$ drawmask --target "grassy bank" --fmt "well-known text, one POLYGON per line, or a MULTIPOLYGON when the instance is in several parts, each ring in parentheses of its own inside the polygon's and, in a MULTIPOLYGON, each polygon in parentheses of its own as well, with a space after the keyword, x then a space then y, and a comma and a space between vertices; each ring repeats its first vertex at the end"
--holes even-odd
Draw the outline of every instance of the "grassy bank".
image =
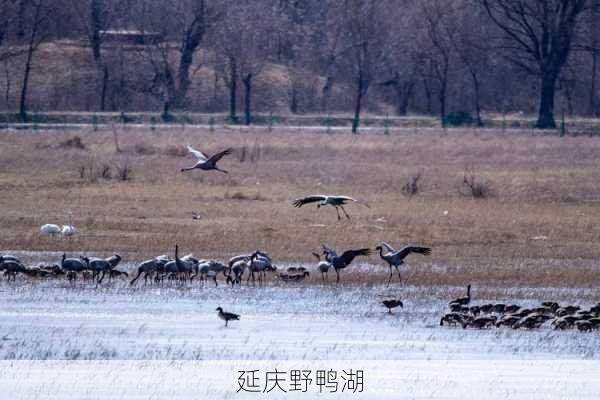
MULTIPOLYGON (((419 243, 434 246, 432 257, 412 257, 407 268, 416 283, 504 282, 525 285, 598 285, 600 275, 595 273, 600 252, 600 224, 598 180, 600 141, 584 136, 568 138, 523 135, 494 130, 479 132, 466 130, 452 136, 441 130, 386 135, 377 130, 368 135, 324 134, 263 128, 244 133, 236 129, 158 129, 121 127, 85 129, 79 132, 37 131, 36 136, 6 131, 0 137, 0 249, 112 252, 126 252, 138 259, 171 251, 174 243, 198 256, 223 258, 260 247, 271 252, 277 261, 310 261, 322 242, 342 250, 358 246, 374 247, 380 240, 394 244, 419 243), (350 220, 337 221, 335 209, 308 206, 296 210, 290 203, 294 198, 315 193, 347 194, 365 202, 371 207, 349 206, 350 220), (190 143, 209 153, 231 146, 235 153, 220 162, 230 174, 178 171, 194 162, 183 147, 190 143), (41 237, 38 230, 43 223, 66 224, 68 211, 80 232, 73 240, 41 237), (419 175, 415 189, 409 184, 419 175)), ((379 263, 377 255, 367 261, 379 263)), ((356 279, 371 279, 360 274, 356 279)))

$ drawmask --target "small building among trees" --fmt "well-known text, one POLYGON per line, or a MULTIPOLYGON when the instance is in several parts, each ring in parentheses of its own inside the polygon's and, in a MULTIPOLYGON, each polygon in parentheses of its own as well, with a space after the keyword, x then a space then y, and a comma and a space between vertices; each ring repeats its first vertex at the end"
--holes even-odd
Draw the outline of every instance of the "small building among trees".
POLYGON ((160 43, 163 39, 162 34, 158 32, 147 32, 136 30, 103 30, 99 32, 101 41, 101 42, 107 44, 120 44, 143 45, 151 45, 160 43))

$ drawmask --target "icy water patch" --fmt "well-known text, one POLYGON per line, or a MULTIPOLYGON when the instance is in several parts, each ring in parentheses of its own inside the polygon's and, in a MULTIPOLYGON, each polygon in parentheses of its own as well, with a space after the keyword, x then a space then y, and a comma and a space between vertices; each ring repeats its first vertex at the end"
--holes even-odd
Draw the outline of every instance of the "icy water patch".
MULTIPOLYGON (((600 359, 600 333, 560 332, 551 330, 547 325, 535 331, 516 331, 509 329, 477 330, 439 327, 439 318, 446 309, 446 301, 424 294, 424 288, 414 287, 403 288, 404 309, 390 316, 379 303, 379 294, 391 292, 386 286, 299 286, 229 287, 153 288, 149 287, 131 288, 125 283, 96 289, 91 285, 77 289, 53 281, 31 285, 0 285, 0 359, 138 360, 143 359, 224 360, 326 360, 330 359, 393 360, 416 359, 455 360, 503 359, 600 359), (241 315, 241 320, 232 322, 226 329, 214 310, 218 306, 241 315)), ((557 291, 538 289, 531 293, 544 299, 557 291)), ((533 305, 537 302, 530 298, 519 301, 518 297, 512 301, 524 305, 533 305)))

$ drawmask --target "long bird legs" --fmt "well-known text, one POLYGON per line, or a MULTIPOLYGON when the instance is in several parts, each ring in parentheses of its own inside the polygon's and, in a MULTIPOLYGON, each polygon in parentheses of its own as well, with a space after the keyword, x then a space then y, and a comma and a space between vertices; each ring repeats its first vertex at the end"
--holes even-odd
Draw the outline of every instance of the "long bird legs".
POLYGON ((347 219, 351 219, 351 218, 344 208, 343 206, 337 206, 335 207, 337 214, 337 219, 340 220, 341 220, 341 215, 340 217, 339 209, 341 208, 343 212, 347 219))
POLYGON ((393 274, 392 266, 394 267, 398 273, 398 278, 401 283, 401 277, 399 269, 399 266, 404 264, 404 260, 409 254, 414 253, 418 254, 427 255, 431 254, 431 248, 427 247, 417 246, 407 246, 397 251, 387 243, 383 242, 383 243, 375 248, 379 251, 380 258, 387 262, 390 269, 390 273, 388 281, 388 286, 391 281, 393 274), (384 253, 383 251, 384 246, 388 252, 384 253))

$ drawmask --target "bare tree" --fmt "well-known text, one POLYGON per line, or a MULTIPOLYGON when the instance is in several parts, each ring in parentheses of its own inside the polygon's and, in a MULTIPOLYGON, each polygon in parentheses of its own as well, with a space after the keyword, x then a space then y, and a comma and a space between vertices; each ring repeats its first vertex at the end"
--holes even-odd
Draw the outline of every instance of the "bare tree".
POLYGON ((416 85, 419 77, 419 68, 421 60, 420 51, 420 45, 414 20, 414 5, 411 7, 405 7, 388 10, 389 15, 395 22, 391 35, 390 58, 390 62, 384 64, 384 69, 387 79, 380 83, 381 86, 391 88, 393 92, 395 104, 396 114, 402 116, 407 114, 409 103, 414 94, 416 85))
POLYGON ((163 118, 169 119, 171 109, 180 109, 184 107, 186 96, 191 83, 191 71, 196 53, 203 41, 208 30, 215 25, 220 18, 220 4, 201 0, 182 0, 176 1, 157 2, 154 8, 146 9, 147 18, 141 19, 140 23, 149 25, 150 29, 161 34, 166 40, 145 47, 143 51, 139 52, 140 58, 150 65, 152 69, 152 77, 134 85, 137 90, 149 93, 159 98, 163 103, 163 118))
POLYGON ((18 11, 20 7, 20 3, 16 4, 14 0, 0 0, 0 61, 6 62, 10 58, 27 53, 21 46, 16 46, 16 39, 18 35, 18 27, 15 23, 19 18, 18 11))
POLYGON ((16 18, 14 14, 14 3, 10 0, 1 0, 0 3, 0 49, 6 42, 10 32, 10 28, 12 21, 16 18))
POLYGON ((222 23, 216 28, 211 36, 211 40, 217 61, 215 67, 219 72, 223 79, 225 84, 229 91, 229 118, 232 123, 238 123, 237 110, 238 88, 240 76, 239 70, 244 43, 243 45, 242 29, 236 24, 243 23, 243 18, 240 14, 239 10, 235 10, 235 4, 231 2, 227 4, 222 23))
POLYGON ((352 132, 357 133, 360 122, 360 116, 364 98, 375 79, 381 77, 385 65, 389 60, 389 44, 388 40, 389 28, 389 20, 386 16, 386 10, 394 4, 386 1, 372 0, 345 0, 343 7, 343 49, 340 53, 342 63, 349 76, 355 91, 355 97, 354 114, 352 126, 352 132))
POLYGON ((600 45, 599 0, 147 0, 0 0, 0 92, 8 107, 18 108, 26 118, 28 103, 46 111, 53 108, 78 109, 152 110, 160 106, 166 119, 172 110, 203 109, 214 111, 229 110, 230 118, 251 123, 255 104, 286 104, 292 113, 312 109, 353 112, 353 131, 359 128, 361 112, 391 106, 399 116, 409 111, 439 114, 442 118, 451 110, 472 111, 479 121, 484 111, 538 112, 537 127, 553 127, 555 100, 566 112, 600 114, 598 63, 600 45), (163 37, 159 43, 106 42, 105 30, 136 30, 142 38, 163 37), (43 45, 44 61, 54 68, 39 68, 42 50, 36 50, 42 41, 56 38, 51 49, 43 45), (91 45, 84 50, 71 44, 84 38, 91 45), (32 84, 39 79, 46 82, 42 91, 32 84), (43 18, 50 8, 54 18, 43 18), (34 24, 39 8, 41 23, 34 24), (199 79, 208 75, 207 86, 199 79))
POLYGON ((28 5, 29 7, 30 0, 17 0, 18 7, 17 16, 17 37, 21 40, 25 38, 26 22, 27 16, 26 16, 28 5))
POLYGON ((481 15, 466 4, 462 3, 457 5, 455 15, 452 21, 448 22, 456 25, 457 33, 457 40, 452 41, 453 48, 463 65, 472 83, 476 121, 479 126, 483 125, 481 115, 481 80, 482 70, 487 69, 487 56, 486 47, 482 41, 485 41, 487 36, 485 26, 481 19, 481 15))
POLYGON ((236 112, 237 83, 239 78, 244 87, 244 118, 247 125, 251 124, 252 119, 251 115, 252 91, 255 80, 261 73, 268 61, 273 48, 273 39, 277 29, 277 21, 269 2, 261 4, 244 1, 232 1, 227 4, 223 20, 216 34, 217 52, 222 51, 225 81, 230 91, 230 118, 235 121, 237 119, 236 112))
POLYGON ((291 113, 298 113, 300 105, 300 99, 303 87, 308 81, 307 67, 311 64, 306 60, 307 56, 311 56, 309 44, 314 36, 312 21, 312 10, 315 6, 314 0, 300 2, 293 0, 278 0, 276 13, 280 15, 277 33, 276 56, 276 61, 286 66, 289 84, 287 88, 289 109, 291 113))
MULTIPOLYGON (((29 82, 33 58, 35 52, 43 41, 47 39, 49 33, 44 28, 44 24, 49 18, 52 13, 53 9, 47 0, 29 0, 28 7, 29 5, 31 15, 27 15, 28 21, 25 29, 28 36, 26 58, 24 66, 23 77, 19 106, 19 115, 21 120, 25 122, 28 118, 27 113, 27 98, 29 82)), ((28 12, 25 9, 24 13, 28 12)))
POLYGON ((405 71, 403 70, 395 70, 392 78, 386 81, 381 83, 381 85, 391 87, 394 91, 396 106, 396 114, 399 116, 403 116, 407 115, 409 102, 412 96, 417 81, 416 68, 411 68, 405 71))
POLYGON ((89 0, 85 1, 77 0, 71 0, 71 4, 76 13, 81 24, 81 28, 88 39, 93 58, 96 71, 96 88, 99 98, 99 107, 102 112, 106 109, 106 97, 109 78, 109 66, 102 53, 103 37, 102 32, 109 29, 117 14, 121 11, 117 4, 108 0, 89 0))
POLYGON ((483 4, 490 18, 503 34, 503 43, 500 47, 506 51, 506 57, 517 66, 538 77, 541 89, 539 101, 539 111, 536 125, 538 129, 555 128, 554 105, 556 86, 562 70, 568 59, 576 38, 580 17, 585 8, 587 0, 478 0, 483 4))
POLYGON ((418 70, 425 95, 425 99, 426 105, 425 104, 426 114, 431 115, 433 114, 433 89, 430 80, 433 75, 434 65, 433 67, 434 62, 423 55, 420 60, 418 70))
POLYGON ((321 39, 313 42, 312 52, 314 55, 314 59, 318 60, 317 66, 318 66, 317 72, 325 78, 321 89, 320 111, 326 113, 329 111, 330 104, 330 99, 339 69, 339 62, 341 47, 340 43, 344 26, 339 10, 334 7, 334 3, 326 0, 324 13, 325 18, 322 24, 316 28, 321 32, 321 39))
POLYGON ((15 7, 13 2, 9 0, 2 0, 0 3, 0 61, 2 61, 4 69, 5 85, 4 95, 6 106, 7 108, 9 104, 11 85, 11 75, 9 68, 8 59, 13 56, 15 51, 11 45, 6 46, 11 33, 10 29, 12 22, 16 17, 15 7))
POLYGON ((217 61, 215 64, 215 69, 222 78, 229 92, 229 120, 233 123, 238 123, 237 110, 238 86, 239 75, 238 70, 238 62, 235 54, 227 54, 227 52, 218 52, 216 53, 217 61))
POLYGON ((591 69, 589 91, 589 97, 588 114, 592 116, 600 116, 600 109, 597 105, 596 92, 596 87, 598 71, 598 57, 600 50, 600 25, 597 20, 600 16, 600 3, 596 2, 590 6, 587 23, 588 27, 587 41, 590 51, 589 51, 591 58, 591 69))
POLYGON ((424 57, 429 59, 431 68, 438 87, 437 91, 438 95, 440 117, 441 121, 445 120, 447 109, 447 100, 450 70, 453 59, 455 44, 458 32, 457 26, 454 22, 456 4, 455 0, 448 1, 442 0, 424 0, 421 4, 421 12, 423 18, 425 41, 429 44, 422 49, 424 57))

